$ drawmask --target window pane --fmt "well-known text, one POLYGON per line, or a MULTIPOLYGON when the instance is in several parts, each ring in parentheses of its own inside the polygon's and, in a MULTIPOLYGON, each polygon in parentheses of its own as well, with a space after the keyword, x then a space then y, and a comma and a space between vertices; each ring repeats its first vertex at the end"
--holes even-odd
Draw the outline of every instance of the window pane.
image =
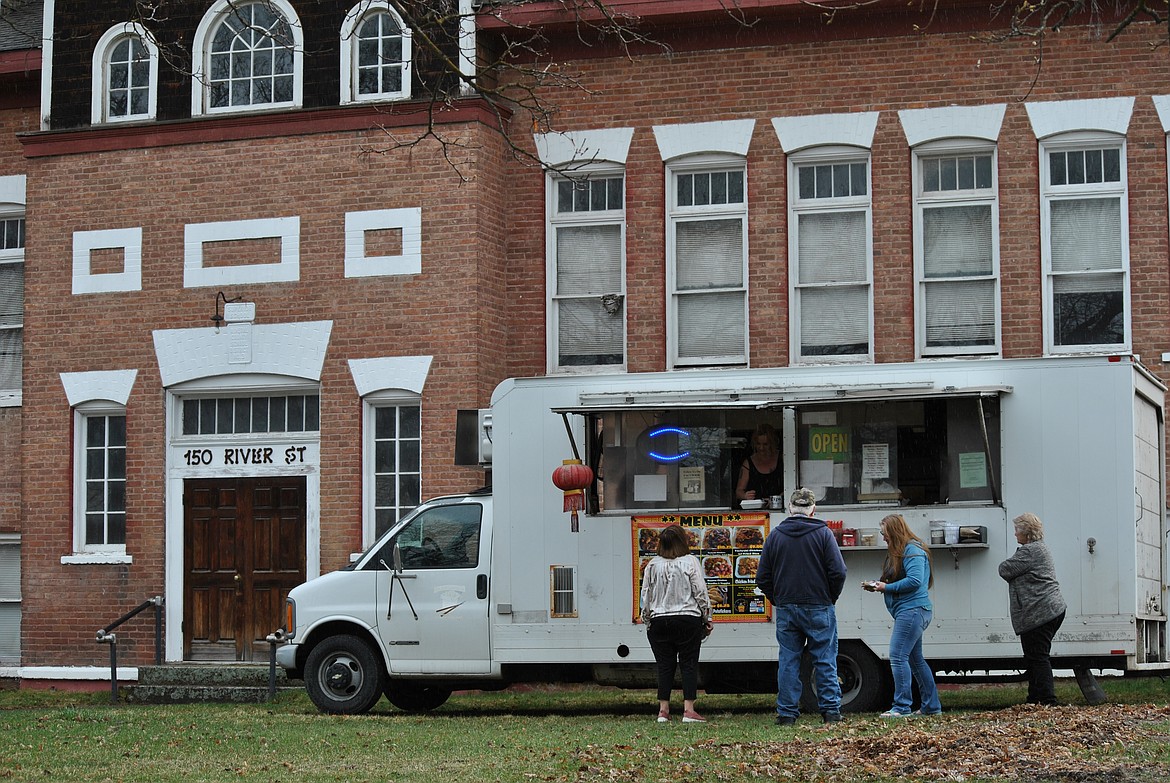
POLYGON ((401 470, 404 472, 419 472, 421 467, 420 442, 416 440, 410 440, 400 442, 400 454, 401 470))
POLYGON ((680 206, 691 206, 694 202, 694 179, 693 175, 687 174, 680 174, 677 178, 677 204, 680 206))
POLYGON ((394 441, 383 441, 375 443, 375 454, 374 467, 375 471, 381 473, 392 472, 397 468, 396 459, 396 450, 394 441))
POLYGON ((126 420, 125 416, 110 416, 108 419, 108 443, 112 446, 126 446, 126 420))
POLYGON ((103 447, 106 443, 106 418, 99 416, 86 418, 86 445, 90 447, 103 447))
POLYGON ((200 434, 212 434, 216 433, 216 399, 204 399, 199 401, 200 407, 200 434))
POLYGON ((868 288, 863 286, 835 286, 827 288, 802 289, 799 296, 802 356, 822 356, 866 354, 869 350, 868 315, 869 311, 868 288))
POLYGON ((614 313, 607 309, 600 296, 576 299, 563 299, 555 302, 558 327, 558 366, 589 366, 622 364, 624 352, 624 331, 625 313, 623 303, 618 299, 614 313))
POLYGON ((110 449, 108 458, 109 476, 112 479, 126 479, 126 448, 110 449))
POLYGON ((269 397, 269 432, 283 432, 287 431, 286 424, 286 398, 282 397, 269 397))
POLYGON ((305 431, 316 432, 320 430, 319 405, 319 395, 306 395, 305 400, 305 431))
POLYGON ((922 209, 923 223, 924 273, 927 278, 992 274, 993 268, 993 246, 991 205, 985 204, 922 209))
POLYGON ((1050 168, 1050 181, 1052 185, 1063 185, 1068 183, 1066 156, 1064 152, 1054 152, 1049 154, 1050 168))
POLYGON ((125 514, 121 513, 114 513, 109 515, 107 524, 108 534, 106 544, 111 545, 123 545, 126 543, 125 534, 125 514))
POLYGON ((183 434, 197 434, 198 432, 200 406, 198 401, 194 400, 183 400, 182 426, 183 434))
POLYGON ((287 415, 289 432, 299 432, 304 431, 304 397, 300 395, 290 395, 288 399, 287 415))
POLYGON ((799 194, 799 198, 804 199, 815 198, 815 171, 813 167, 809 166, 798 167, 799 194))
POLYGON ((972 281, 949 281, 929 283, 924 287, 925 333, 926 346, 934 348, 985 346, 993 346, 995 342, 995 280, 976 280, 972 281))
POLYGON ((421 501, 420 482, 418 475, 405 475, 401 477, 400 486, 400 503, 404 511, 415 508, 421 501))
POLYGON ((1104 174, 1103 179, 1107 182, 1120 182, 1121 178, 1120 163, 1120 150, 1116 148, 1103 150, 1103 170, 1104 174))
POLYGON ((1123 264, 1121 202, 1119 197, 1050 200, 1050 229, 1053 272, 1092 270, 1121 269, 1123 264))
POLYGON ((397 430, 397 409, 392 407, 380 407, 375 409, 374 413, 375 419, 375 437, 379 439, 394 438, 397 430))
POLYGON ((269 413, 269 398, 265 397, 258 397, 252 399, 252 431, 258 433, 270 432, 268 421, 269 413))
POLYGON ((1061 275, 1053 278, 1054 338, 1057 345, 1115 345, 1124 343, 1124 297, 1122 289, 1124 278, 1119 274, 1061 275))
POLYGON ((234 423, 234 407, 232 399, 219 399, 217 406, 217 432, 225 434, 233 432, 234 423))
POLYGON ((745 294, 741 291, 680 295, 677 302, 678 320, 678 351, 680 358, 693 359, 726 357, 731 360, 739 360, 745 352, 744 333, 745 294))
POLYGON ((418 438, 420 433, 420 406, 401 406, 399 409, 401 413, 400 418, 401 438, 418 438))
POLYGON ((88 479, 101 479, 105 477, 106 460, 104 450, 99 448, 86 449, 85 456, 86 461, 85 468, 85 474, 88 479))
POLYGON ((854 282, 867 280, 866 225, 867 213, 862 211, 841 211, 837 212, 802 214, 798 216, 798 282, 802 284, 854 282))
POLYGON ((679 291, 733 287, 741 287, 743 283, 743 222, 741 218, 718 220, 681 221, 676 223, 676 286, 679 291))
POLYGON ((249 433, 251 430, 251 399, 247 398, 236 398, 233 403, 234 413, 235 414, 233 426, 236 433, 249 433))

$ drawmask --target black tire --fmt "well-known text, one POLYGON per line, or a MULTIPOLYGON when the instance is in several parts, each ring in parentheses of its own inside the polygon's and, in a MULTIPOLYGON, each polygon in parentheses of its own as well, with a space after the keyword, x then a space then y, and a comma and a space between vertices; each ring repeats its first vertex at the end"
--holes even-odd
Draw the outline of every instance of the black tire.
POLYGON ((448 688, 426 683, 417 683, 400 679, 388 679, 385 688, 386 698, 396 707, 406 712, 419 713, 431 711, 443 705, 449 698, 452 691, 448 688))
POLYGON ((880 660, 861 642, 843 642, 839 644, 838 659, 838 676, 841 683, 843 712, 879 712, 888 708, 892 700, 893 688, 889 666, 880 660))
POLYGON ((369 711, 381 697, 386 676, 382 664, 368 643, 353 635, 339 635, 326 638, 316 645, 308 656, 305 669, 305 684, 310 699, 323 712, 335 714, 360 714, 369 711))

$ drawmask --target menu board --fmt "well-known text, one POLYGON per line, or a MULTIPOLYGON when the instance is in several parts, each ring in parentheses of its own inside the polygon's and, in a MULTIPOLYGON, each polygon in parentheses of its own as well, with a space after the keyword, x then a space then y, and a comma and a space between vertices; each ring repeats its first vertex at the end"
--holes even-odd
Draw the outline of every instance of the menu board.
POLYGON ((640 621, 640 598, 643 573, 646 565, 657 553, 659 530, 678 523, 687 533, 691 553, 698 557, 702 564, 715 622, 763 622, 771 619, 771 605, 756 590, 755 578, 764 542, 769 532, 769 516, 767 512, 730 512, 720 513, 649 515, 632 517, 634 621, 640 621))

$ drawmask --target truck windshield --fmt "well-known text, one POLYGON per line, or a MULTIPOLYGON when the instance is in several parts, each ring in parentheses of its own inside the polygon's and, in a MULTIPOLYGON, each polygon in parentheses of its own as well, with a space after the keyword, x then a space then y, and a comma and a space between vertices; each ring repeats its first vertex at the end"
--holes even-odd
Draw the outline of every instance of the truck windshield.
POLYGON ((363 570, 378 570, 394 564, 393 547, 398 544, 402 564, 404 569, 474 568, 478 565, 480 532, 483 506, 478 503, 460 503, 427 508, 417 514, 400 530, 381 544, 375 556, 366 561, 363 570))

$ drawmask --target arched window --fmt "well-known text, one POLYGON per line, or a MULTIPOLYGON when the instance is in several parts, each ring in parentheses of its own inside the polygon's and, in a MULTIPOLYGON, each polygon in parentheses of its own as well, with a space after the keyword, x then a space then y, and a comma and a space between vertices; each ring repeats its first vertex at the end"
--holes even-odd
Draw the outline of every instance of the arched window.
POLYGON ((135 23, 123 23, 110 28, 99 40, 94 51, 92 67, 93 88, 92 92, 91 119, 93 123, 144 120, 154 119, 156 112, 159 50, 152 37, 142 26, 135 23))
POLYGON ((193 87, 192 114, 235 111, 252 107, 292 107, 302 105, 302 85, 303 37, 299 20, 291 7, 283 0, 243 3, 220 0, 206 14, 195 34, 195 51, 201 53, 193 87))
POLYGON ((411 75, 412 33, 386 1, 368 0, 353 7, 347 15, 341 29, 341 98, 343 103, 409 98, 411 93, 411 75))

